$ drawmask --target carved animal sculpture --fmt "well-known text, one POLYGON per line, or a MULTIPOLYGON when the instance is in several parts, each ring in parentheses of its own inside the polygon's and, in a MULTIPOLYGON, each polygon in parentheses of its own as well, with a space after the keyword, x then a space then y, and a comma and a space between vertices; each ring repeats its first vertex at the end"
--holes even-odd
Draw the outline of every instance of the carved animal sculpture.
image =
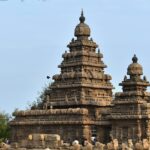
POLYGON ((136 149, 134 150, 143 150, 143 147, 142 142, 138 142, 136 143, 134 148, 136 149))
POLYGON ((150 150, 150 145, 148 140, 147 139, 143 139, 143 150, 150 150))
POLYGON ((4 150, 9 150, 10 149, 10 145, 7 144, 3 142, 1 143, 0 144, 0 148, 2 148, 4 150))
POLYGON ((110 143, 107 144, 107 149, 110 150, 118 150, 119 148, 118 140, 117 139, 113 139, 110 143))
POLYGON ((94 150, 104 150, 105 146, 105 144, 98 142, 96 142, 95 145, 94 150))
POLYGON ((122 143, 121 148, 123 150, 128 150, 128 145, 126 143, 122 143))
POLYGON ((71 150, 80 150, 81 148, 80 144, 77 144, 73 145, 71 150))
POLYGON ((122 147, 121 145, 122 150, 133 150, 133 146, 134 148, 133 144, 132 139, 128 139, 128 143, 126 144, 127 143, 122 143, 122 147))
POLYGON ((134 145, 133 144, 132 139, 128 139, 128 150, 133 150, 134 145))
POLYGON ((45 150, 50 150, 50 148, 46 148, 45 150))
POLYGON ((93 150, 93 145, 87 141, 86 140, 84 144, 86 145, 83 147, 83 150, 93 150))

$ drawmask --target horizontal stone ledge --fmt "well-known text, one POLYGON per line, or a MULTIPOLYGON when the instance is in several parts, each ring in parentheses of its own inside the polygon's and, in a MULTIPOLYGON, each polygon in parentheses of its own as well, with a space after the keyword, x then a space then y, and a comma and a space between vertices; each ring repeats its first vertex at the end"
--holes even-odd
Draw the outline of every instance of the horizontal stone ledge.
POLYGON ((17 125, 110 125, 112 124, 108 121, 35 121, 29 122, 31 121, 27 122, 19 121, 18 122, 16 121, 12 121, 11 120, 10 125, 14 126, 17 125))
POLYGON ((47 103, 47 106, 71 106, 69 107, 73 106, 77 106, 79 105, 86 106, 90 106, 88 105, 93 106, 97 106, 101 107, 106 106, 112 106, 111 102, 112 100, 111 99, 107 99, 104 97, 103 96, 103 100, 92 100, 94 99, 88 100, 74 101, 61 101, 57 102, 59 101, 54 102, 54 101, 47 103))
POLYGON ((52 85, 51 88, 54 89, 60 89, 61 87, 61 89, 65 88, 69 88, 82 87, 92 88, 99 89, 111 89, 114 87, 110 85, 105 86, 107 85, 99 85, 85 84, 71 84, 69 85, 52 85))
POLYGON ((150 92, 146 92, 136 91, 128 91, 126 92, 118 92, 114 95, 118 98, 120 97, 124 97, 131 96, 129 97, 134 96, 148 96, 149 97, 150 96, 150 92))
POLYGON ((118 100, 114 100, 113 103, 114 104, 142 104, 147 100, 137 100, 139 99, 135 100, 137 99, 131 100, 133 99, 122 99, 118 100))
POLYGON ((82 65, 96 67, 100 67, 105 68, 108 66, 103 64, 97 63, 91 62, 93 63, 86 62, 80 61, 82 62, 77 62, 73 61, 75 62, 71 62, 67 64, 64 63, 63 65, 63 63, 57 66, 60 68, 66 67, 77 66, 82 65))
POLYGON ((101 53, 89 52, 82 50, 84 51, 73 51, 69 53, 65 52, 62 56, 64 58, 68 57, 67 58, 71 57, 82 56, 88 56, 96 58, 100 58, 98 57, 103 58, 103 55, 101 53))
POLYGON ((62 114, 70 114, 68 115, 72 114, 75 115, 73 114, 78 115, 88 115, 88 110, 85 108, 73 108, 75 109, 71 108, 67 108, 69 109, 55 109, 39 110, 34 110, 18 111, 14 112, 14 114, 12 115, 17 116, 30 116, 34 115, 35 116, 50 115, 53 114, 51 115, 57 114, 55 115, 62 114))
POLYGON ((130 120, 135 119, 146 119, 150 117, 147 115, 112 115, 108 117, 108 119, 113 120, 119 120, 117 119, 121 120, 124 119, 124 120, 128 119, 132 119, 130 120))
POLYGON ((19 122, 15 121, 11 121, 10 124, 11 125, 15 126, 16 125, 93 125, 96 123, 92 121, 31 121, 33 122, 29 121, 28 122, 22 121, 17 121, 19 122))
POLYGON ((99 46, 94 42, 89 40, 83 40, 79 41, 75 40, 74 42, 71 42, 66 46, 70 48, 72 47, 85 46, 96 48, 99 46))

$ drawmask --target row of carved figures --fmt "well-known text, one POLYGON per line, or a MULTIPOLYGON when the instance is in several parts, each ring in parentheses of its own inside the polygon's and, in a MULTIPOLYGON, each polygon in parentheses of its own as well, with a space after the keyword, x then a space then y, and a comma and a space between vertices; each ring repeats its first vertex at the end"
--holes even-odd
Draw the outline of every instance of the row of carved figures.
MULTIPOLYGON (((85 140, 83 145, 80 144, 78 140, 73 141, 71 146, 69 146, 69 147, 65 149, 68 150, 150 150, 150 143, 148 139, 144 139, 141 141, 137 142, 134 144, 133 145, 132 139, 128 139, 128 141, 124 143, 122 143, 120 144, 117 139, 113 139, 112 141, 106 144, 100 143, 101 142, 96 142, 93 144, 89 143, 91 142, 86 141, 85 140)), ((3 143, 1 143, 0 146, 0 150, 15 150, 13 149, 12 149, 10 145, 3 143)), ((52 150, 54 149, 47 148, 45 149, 42 150, 52 150)), ((63 148, 59 147, 58 150, 64 150, 63 148)), ((22 150, 21 148, 20 150, 22 150)), ((23 150, 25 150, 24 148, 23 150)))
POLYGON ((81 146, 77 140, 74 141, 70 149, 73 150, 150 150, 150 141, 149 143, 148 139, 144 139, 141 141, 137 142, 134 144, 133 145, 132 139, 128 139, 128 141, 124 143, 122 143, 120 144, 117 139, 113 139, 112 141, 106 144, 101 143, 99 142, 95 142, 95 143, 93 146, 90 142, 86 141, 84 142, 84 146, 81 146))

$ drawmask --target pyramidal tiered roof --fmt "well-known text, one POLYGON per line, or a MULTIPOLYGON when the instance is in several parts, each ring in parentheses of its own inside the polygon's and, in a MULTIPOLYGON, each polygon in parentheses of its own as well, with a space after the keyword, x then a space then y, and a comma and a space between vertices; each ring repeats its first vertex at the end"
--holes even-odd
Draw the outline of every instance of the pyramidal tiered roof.
MULTIPOLYGON (((115 95, 115 100, 112 102, 116 105, 116 109, 113 109, 114 115, 112 112, 112 116, 115 118, 116 115, 118 115, 117 118, 131 117, 131 118, 135 117, 139 117, 138 115, 136 116, 133 114, 139 114, 138 109, 138 107, 134 107, 134 105, 142 104, 144 103, 148 103, 150 99, 150 93, 146 91, 148 86, 150 86, 150 83, 147 81, 146 76, 141 77, 142 74, 143 76, 143 70, 142 66, 138 63, 138 59, 135 54, 132 59, 132 63, 128 66, 127 71, 128 76, 129 74, 129 79, 125 74, 124 80, 118 85, 121 85, 123 90, 122 92, 117 92, 115 95), (120 109, 122 108, 127 108, 129 109, 127 112, 127 109, 120 109), (131 114, 127 116, 126 115, 126 114, 131 114), (121 114, 121 115, 118 114, 122 113, 121 114), (134 108, 134 112, 133 110, 134 108), (129 106, 131 107, 128 107, 129 106)), ((140 113, 142 113, 141 111, 140 113)))
POLYGON ((58 67, 61 68, 61 73, 53 76, 54 82, 50 87, 50 89, 47 93, 48 97, 46 105, 48 106, 52 105, 57 107, 59 105, 66 105, 70 106, 75 104, 100 105, 110 105, 112 98, 112 86, 110 82, 111 78, 111 76, 106 74, 104 74, 104 68, 106 68, 106 65, 102 62, 103 55, 101 54, 99 49, 97 49, 97 45, 92 39, 91 37, 89 40, 90 34, 90 30, 89 26, 85 23, 85 18, 82 11, 80 18, 79 17, 80 22, 76 27, 74 33, 74 35, 77 37, 72 39, 72 40, 68 45, 69 51, 64 51, 66 52, 62 55, 63 59, 62 63, 58 67))

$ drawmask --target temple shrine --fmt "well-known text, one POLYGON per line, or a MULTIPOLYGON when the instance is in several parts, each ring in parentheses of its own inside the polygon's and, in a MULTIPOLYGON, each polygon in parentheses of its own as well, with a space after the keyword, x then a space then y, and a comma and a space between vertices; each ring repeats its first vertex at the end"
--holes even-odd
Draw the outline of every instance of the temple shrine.
POLYGON ((58 134, 66 142, 70 142, 76 139, 78 139, 81 143, 83 139, 91 140, 91 137, 96 137, 97 140, 103 143, 107 143, 112 139, 116 138, 120 141, 126 141, 127 139, 138 140, 145 138, 150 139, 150 93, 146 91, 147 87, 150 85, 145 76, 143 78, 143 68, 138 62, 136 55, 132 58, 132 62, 128 67, 127 72, 128 78, 126 75, 121 84, 123 92, 116 92, 113 98, 112 91, 113 87, 111 83, 111 76, 105 73, 105 68, 107 67, 102 60, 103 56, 99 49, 97 44, 90 38, 91 32, 90 27, 85 22, 85 18, 82 11, 81 15, 79 19, 79 23, 75 28, 74 33, 74 37, 68 45, 68 51, 65 51, 62 56, 63 60, 59 66, 61 73, 53 76, 54 83, 53 81, 44 92, 44 97, 41 103, 36 107, 34 109, 22 111, 16 111, 14 114, 15 118, 10 122, 11 130, 11 139, 14 143, 20 141, 28 137, 28 135, 36 133, 39 134, 58 134))

